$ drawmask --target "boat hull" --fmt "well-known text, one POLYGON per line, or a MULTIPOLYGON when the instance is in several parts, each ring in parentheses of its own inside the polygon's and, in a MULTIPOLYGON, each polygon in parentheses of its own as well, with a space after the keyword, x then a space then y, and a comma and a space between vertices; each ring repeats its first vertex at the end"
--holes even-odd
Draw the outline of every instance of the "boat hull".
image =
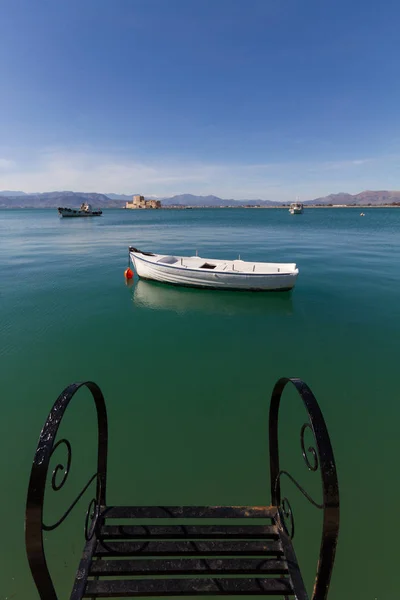
POLYGON ((85 217, 83 218, 89 217, 100 216, 102 215, 102 211, 88 211, 78 210, 66 208, 58 208, 58 212, 61 217, 66 218, 72 218, 85 217))
POLYGON ((302 214, 304 208, 302 203, 298 202, 291 204, 289 210, 290 214, 302 214))
POLYGON ((175 266, 157 264, 131 251, 130 257, 135 270, 141 279, 157 281, 174 285, 199 288, 230 290, 259 291, 289 291, 294 287, 298 274, 297 269, 290 273, 263 274, 253 273, 200 271, 199 269, 182 268, 175 266))

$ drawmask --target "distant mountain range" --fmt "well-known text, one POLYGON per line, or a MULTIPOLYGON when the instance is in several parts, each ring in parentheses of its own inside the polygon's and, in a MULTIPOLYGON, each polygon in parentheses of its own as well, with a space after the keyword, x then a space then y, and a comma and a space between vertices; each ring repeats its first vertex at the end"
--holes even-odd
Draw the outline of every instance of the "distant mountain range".
MULTIPOLYGON (((132 199, 132 195, 89 193, 66 191, 29 194, 22 192, 7 191, 3 192, 0 191, 0 208, 55 208, 61 206, 70 207, 74 208, 80 206, 83 202, 87 202, 91 204, 93 208, 121 208, 125 206, 125 202, 132 199)), ((160 198, 164 206, 208 206, 212 207, 227 206, 250 205, 275 206, 277 203, 267 200, 232 200, 222 199, 215 196, 197 196, 189 194, 184 194, 166 198, 160 198)))
POLYGON ((9 197, 25 196, 26 194, 26 193, 22 191, 15 191, 3 190, 5 191, 0 191, 0 196, 11 196, 9 197))
MULTIPOLYGON (((37 208, 78 207, 84 202, 88 202, 95 208, 123 208, 126 201, 132 199, 132 195, 91 193, 67 191, 60 191, 30 194, 20 191, 0 191, 0 208, 37 208)), ((400 203, 400 191, 364 191, 358 194, 353 195, 345 193, 334 194, 302 202, 306 205, 368 205, 375 206, 389 204, 400 203)), ((198 196, 190 194, 184 194, 171 197, 159 198, 164 206, 191 206, 196 207, 201 206, 216 207, 239 206, 266 206, 270 207, 288 205, 288 202, 282 203, 269 200, 243 200, 223 199, 213 195, 205 196, 198 196)))
POLYGON ((127 201, 131 201, 134 194, 130 195, 122 194, 108 193, 104 195, 113 200, 121 200, 125 202, 127 201))
POLYGON ((387 204, 400 203, 400 191, 371 191, 369 190, 353 195, 346 193, 331 194, 331 195, 304 202, 305 205, 330 205, 328 204, 337 205, 370 205, 374 206, 387 204))
POLYGON ((101 208, 105 207, 112 208, 120 207, 124 206, 124 202, 120 200, 113 200, 104 194, 96 193, 84 193, 68 191, 55 192, 51 192, 31 194, 27 194, 19 192, 9 192, 6 194, 0 191, 0 208, 47 208, 68 207, 75 208, 80 206, 83 202, 87 202, 91 204, 93 208, 101 208))
POLYGON ((198 196, 190 194, 181 194, 183 195, 178 195, 168 198, 161 198, 162 204, 166 206, 204 206, 217 207, 222 206, 222 207, 242 205, 253 206, 257 205, 264 206, 276 206, 278 203, 268 200, 245 200, 223 199, 213 195, 203 196, 198 196))

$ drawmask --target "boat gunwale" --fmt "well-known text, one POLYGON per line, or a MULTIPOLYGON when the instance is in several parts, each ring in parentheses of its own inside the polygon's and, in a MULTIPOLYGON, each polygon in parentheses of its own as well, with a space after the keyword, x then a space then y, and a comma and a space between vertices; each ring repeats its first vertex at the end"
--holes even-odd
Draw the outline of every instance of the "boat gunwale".
MULTIPOLYGON (((143 258, 136 253, 130 252, 130 256, 134 256, 136 258, 152 265, 176 269, 186 272, 190 271, 198 273, 200 272, 206 272, 214 274, 218 274, 228 276, 234 275, 237 276, 249 276, 253 278, 266 278, 264 277, 272 278, 286 276, 297 276, 299 272, 297 265, 294 271, 281 272, 277 273, 258 273, 252 272, 230 271, 202 270, 199 268, 193 268, 182 266, 184 265, 178 266, 165 263, 156 262, 143 258)), ((206 260, 214 260, 212 259, 203 259, 206 260)), ((162 255, 154 255, 157 256, 164 256, 162 255)), ((242 262, 248 262, 247 260, 242 262)), ((283 262, 278 264, 284 264, 283 262)))

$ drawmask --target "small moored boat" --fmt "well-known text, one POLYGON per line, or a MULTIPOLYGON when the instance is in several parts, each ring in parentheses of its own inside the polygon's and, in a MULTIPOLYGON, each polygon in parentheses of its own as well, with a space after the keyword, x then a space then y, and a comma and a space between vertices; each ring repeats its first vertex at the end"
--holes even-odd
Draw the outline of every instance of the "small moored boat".
POLYGON ((153 280, 176 285, 202 288, 236 290, 261 291, 290 291, 294 286, 299 272, 295 263, 277 263, 247 262, 239 259, 231 261, 227 260, 204 258, 197 256, 188 257, 169 255, 155 254, 141 251, 131 246, 129 250, 131 262, 139 277, 143 279, 153 280))
POLYGON ((91 205, 87 203, 82 203, 80 209, 75 209, 60 207, 58 208, 58 212, 61 217, 82 217, 99 216, 103 215, 101 210, 93 211, 91 205))
POLYGON ((290 214, 301 214, 303 211, 303 204, 299 202, 296 202, 291 204, 289 210, 290 214))

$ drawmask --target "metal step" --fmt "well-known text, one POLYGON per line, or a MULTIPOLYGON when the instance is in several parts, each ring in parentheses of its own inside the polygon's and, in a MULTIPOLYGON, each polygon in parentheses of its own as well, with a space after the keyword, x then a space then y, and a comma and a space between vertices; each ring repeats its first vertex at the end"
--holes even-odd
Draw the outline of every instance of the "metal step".
POLYGON ((101 515, 106 519, 147 519, 151 518, 174 519, 198 519, 231 518, 235 519, 240 518, 252 518, 275 519, 277 512, 276 507, 268 506, 188 506, 109 506, 101 515))
POLYGON ((199 559, 191 559, 130 559, 110 560, 102 559, 92 561, 88 575, 93 576, 158 576, 167 574, 172 576, 183 575, 233 575, 256 575, 262 577, 268 574, 288 574, 288 569, 286 561, 273 558, 252 558, 234 559, 230 558, 218 559, 203 558, 199 559))
POLYGON ((263 542, 259 541, 200 541, 195 542, 191 541, 161 541, 157 542, 149 541, 140 542, 134 541, 109 541, 103 540, 98 542, 95 549, 94 556, 98 557, 127 556, 141 556, 145 555, 160 556, 183 556, 187 555, 200 556, 209 556, 213 555, 222 556, 258 556, 283 555, 283 550, 280 541, 263 542))
POLYGON ((139 539, 143 540, 151 538, 160 540, 165 539, 171 540, 176 539, 218 539, 222 538, 243 539, 278 539, 279 536, 277 527, 273 525, 239 526, 202 526, 180 525, 165 526, 155 525, 108 525, 102 527, 99 536, 100 539, 112 539, 116 540, 129 539, 139 539))
POLYGON ((94 581, 88 581, 83 597, 90 598, 150 596, 231 595, 293 595, 294 593, 290 580, 286 578, 266 578, 260 579, 248 578, 212 579, 208 578, 200 579, 191 579, 122 580, 94 581))

